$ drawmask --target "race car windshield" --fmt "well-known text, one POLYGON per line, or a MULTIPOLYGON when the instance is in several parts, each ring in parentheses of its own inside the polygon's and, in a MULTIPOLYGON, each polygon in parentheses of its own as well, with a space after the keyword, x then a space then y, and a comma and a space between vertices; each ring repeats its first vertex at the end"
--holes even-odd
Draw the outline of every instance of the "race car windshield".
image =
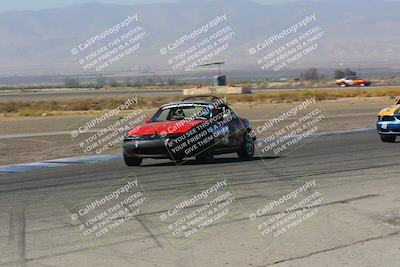
POLYGON ((172 107, 167 107, 161 110, 157 113, 153 119, 153 121, 160 122, 168 121, 191 120, 206 120, 211 118, 211 109, 207 106, 174 106, 172 107))

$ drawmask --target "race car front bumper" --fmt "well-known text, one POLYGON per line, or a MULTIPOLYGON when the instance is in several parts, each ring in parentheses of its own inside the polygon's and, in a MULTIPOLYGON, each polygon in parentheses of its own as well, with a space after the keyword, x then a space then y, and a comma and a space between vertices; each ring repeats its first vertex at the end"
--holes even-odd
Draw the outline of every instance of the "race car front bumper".
POLYGON ((124 137, 123 148, 123 153, 128 156, 140 158, 158 158, 162 159, 167 158, 171 158, 171 155, 165 144, 165 140, 159 136, 155 136, 150 139, 146 139, 129 137, 124 137))
POLYGON ((378 121, 376 125, 378 133, 381 135, 399 135, 400 137, 400 119, 399 121, 396 117, 395 120, 391 121, 378 121))
POLYGON ((195 142, 189 138, 185 138, 185 134, 173 134, 162 137, 160 135, 136 136, 129 136, 125 135, 123 145, 123 153, 127 156, 139 158, 144 158, 171 159, 178 160, 195 156, 214 146, 214 136, 207 131, 206 135, 202 135, 200 139, 195 142))

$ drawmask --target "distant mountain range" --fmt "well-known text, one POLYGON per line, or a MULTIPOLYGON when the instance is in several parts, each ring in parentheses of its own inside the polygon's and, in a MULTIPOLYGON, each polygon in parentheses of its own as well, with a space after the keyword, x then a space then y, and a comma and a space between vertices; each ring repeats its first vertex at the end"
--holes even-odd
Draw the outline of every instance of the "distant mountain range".
POLYGON ((193 0, 185 0, 177 3, 139 4, 129 6, 91 3, 62 8, 38 11, 13 11, 0 13, 0 74, 69 73, 79 73, 83 71, 77 60, 70 52, 73 47, 123 20, 128 16, 138 14, 140 24, 148 34, 136 54, 127 56, 107 70, 127 70, 139 67, 150 67, 156 70, 171 70, 166 58, 160 55, 160 49, 183 34, 188 33, 219 15, 227 14, 228 20, 225 24, 230 26, 235 33, 229 48, 214 59, 226 61, 230 68, 243 69, 257 68, 256 59, 248 53, 248 49, 275 33, 281 32, 306 16, 316 14, 317 19, 314 25, 318 25, 325 33, 318 50, 300 60, 290 67, 323 66, 355 65, 372 66, 397 66, 400 62, 400 3, 377 0, 328 0, 291 2, 274 5, 266 5, 240 0, 217 0, 213 1, 193 0))

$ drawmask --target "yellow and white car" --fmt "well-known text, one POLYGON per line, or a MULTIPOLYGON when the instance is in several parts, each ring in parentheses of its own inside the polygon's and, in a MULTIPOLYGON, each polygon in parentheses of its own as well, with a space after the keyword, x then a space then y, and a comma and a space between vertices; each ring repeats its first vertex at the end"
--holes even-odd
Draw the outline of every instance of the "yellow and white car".
POLYGON ((395 104, 380 111, 378 115, 377 130, 380 135, 383 142, 395 142, 397 137, 400 136, 400 98, 396 100, 395 104))

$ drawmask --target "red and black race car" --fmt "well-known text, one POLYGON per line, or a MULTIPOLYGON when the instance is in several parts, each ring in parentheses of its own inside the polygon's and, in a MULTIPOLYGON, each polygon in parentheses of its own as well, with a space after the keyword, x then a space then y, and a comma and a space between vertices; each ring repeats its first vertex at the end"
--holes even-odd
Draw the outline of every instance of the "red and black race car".
POLYGON ((146 119, 146 124, 135 127, 125 134, 123 144, 123 154, 125 163, 129 166, 139 166, 144 158, 167 158, 175 161, 180 161, 185 158, 196 157, 197 161, 207 162, 211 162, 216 154, 237 153, 240 159, 248 160, 253 158, 255 148, 254 143, 256 139, 254 133, 251 129, 249 120, 238 117, 226 103, 225 99, 221 99, 214 96, 207 101, 199 99, 199 97, 189 97, 178 103, 172 103, 161 106, 152 118, 146 119))

